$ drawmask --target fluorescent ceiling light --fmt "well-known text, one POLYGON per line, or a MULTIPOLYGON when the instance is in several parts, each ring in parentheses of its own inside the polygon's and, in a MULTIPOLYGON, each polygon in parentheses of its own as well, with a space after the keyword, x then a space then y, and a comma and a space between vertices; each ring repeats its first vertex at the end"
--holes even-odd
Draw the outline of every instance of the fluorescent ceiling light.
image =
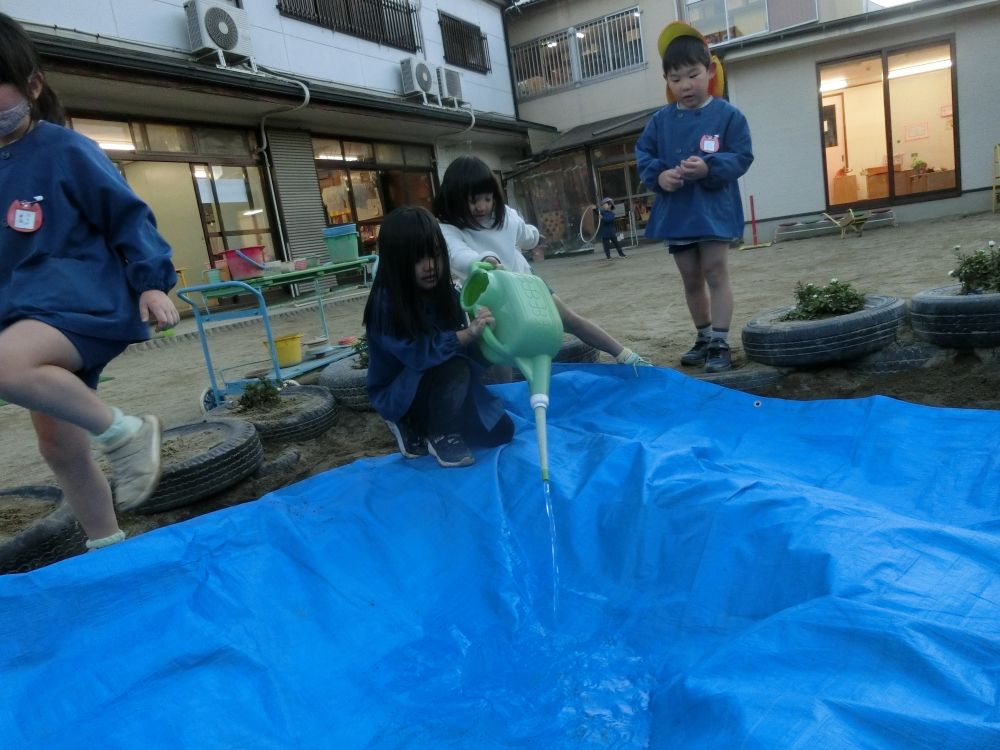
POLYGON ((102 149, 110 151, 135 151, 135 147, 133 144, 120 142, 98 142, 98 144, 102 149))
POLYGON ((548 48, 552 48, 556 47, 558 43, 556 41, 552 41, 548 43, 547 43, 546 47, 548 48))
POLYGON ((841 90, 847 87, 847 80, 844 78, 834 78, 822 82, 819 89, 821 93, 826 93, 841 90))
POLYGON ((262 213, 264 209, 257 208, 259 209, 255 209, 242 212, 242 215, 246 216, 250 216, 262 213))
POLYGON ((580 31, 577 31, 576 33, 576 37, 579 38, 583 38, 585 37, 585 33, 580 31))
POLYGON ((914 0, 872 0, 873 4, 877 5, 883 8, 890 8, 895 7, 916 1, 914 0))
POLYGON ((917 74, 950 68, 953 62, 949 59, 935 61, 897 68, 889 71, 888 76, 889 80, 917 74))

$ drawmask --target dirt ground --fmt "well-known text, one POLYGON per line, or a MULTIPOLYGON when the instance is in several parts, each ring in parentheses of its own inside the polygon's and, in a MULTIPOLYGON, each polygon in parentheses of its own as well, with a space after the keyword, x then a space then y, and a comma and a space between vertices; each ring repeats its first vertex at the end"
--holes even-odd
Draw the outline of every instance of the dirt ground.
MULTIPOLYGON (((797 282, 824 284, 834 277, 851 283, 864 292, 908 298, 922 290, 951 283, 948 273, 955 266, 954 245, 970 251, 1000 237, 1000 216, 988 213, 867 230, 862 237, 832 235, 731 252, 730 265, 735 297, 732 340, 736 367, 745 365, 739 344, 741 326, 761 311, 794 303, 793 291, 797 282)), ((629 258, 606 261, 602 252, 537 262, 535 269, 573 309, 603 326, 617 338, 659 365, 681 369, 678 358, 694 338, 675 266, 661 245, 649 244, 627 250, 629 258)), ((898 375, 868 375, 841 367, 794 373, 759 393, 793 399, 846 398, 880 394, 931 405, 1000 409, 1000 378, 997 364, 983 361, 982 353, 962 352, 944 366, 898 375)), ((108 366, 100 392, 104 399, 130 413, 157 413, 167 427, 200 420, 200 394, 209 382, 201 343, 193 333, 179 335, 132 348, 108 366)), ((382 422, 373 414, 340 409, 336 425, 322 438, 302 443, 265 445, 265 465, 257 475, 219 496, 183 510, 154 516, 122 518, 125 528, 134 533, 253 498, 312 474, 364 457, 389 453, 395 446, 382 422)), ((38 456, 27 412, 17 406, 0 406, 0 486, 52 483, 51 474, 38 456)), ((206 339, 216 368, 235 367, 238 372, 263 359, 262 327, 255 321, 211 331, 206 339)), ((363 298, 326 305, 333 339, 360 334, 363 298)), ((321 333, 314 308, 271 317, 275 335, 302 331, 308 338, 321 333)), ((194 331, 189 320, 179 330, 194 331)))

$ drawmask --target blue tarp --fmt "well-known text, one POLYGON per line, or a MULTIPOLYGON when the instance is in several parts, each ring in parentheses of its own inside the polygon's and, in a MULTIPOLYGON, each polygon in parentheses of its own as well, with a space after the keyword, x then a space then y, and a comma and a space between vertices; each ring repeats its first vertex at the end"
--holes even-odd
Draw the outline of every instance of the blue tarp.
POLYGON ((785 402, 716 387, 667 370, 594 365, 555 374, 549 426, 557 571, 524 384, 502 387, 519 428, 513 445, 478 453, 475 467, 439 470, 432 458, 407 461, 398 456, 356 462, 242 505, 143 535, 121 545, 22 575, 0 576, 0 748, 18 748, 241 748, 642 748, 721 749, 1000 748, 1000 412, 919 407, 880 397, 847 401, 785 402))

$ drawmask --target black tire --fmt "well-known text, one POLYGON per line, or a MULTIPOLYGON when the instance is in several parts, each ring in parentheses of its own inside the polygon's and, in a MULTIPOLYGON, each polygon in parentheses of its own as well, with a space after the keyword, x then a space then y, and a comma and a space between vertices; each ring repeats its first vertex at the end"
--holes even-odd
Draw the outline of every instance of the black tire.
POLYGON ((600 354, 598 350, 575 337, 569 334, 565 334, 562 346, 557 354, 553 359, 553 362, 562 363, 594 363, 598 361, 600 354))
POLYGON ((373 411, 367 390, 367 368, 354 368, 358 356, 352 355, 343 359, 332 362, 319 373, 318 384, 328 389, 332 394, 337 404, 356 411, 373 411))
POLYGON ((705 373, 696 375, 697 379, 725 387, 743 391, 750 391, 775 385, 786 375, 786 371, 775 367, 753 363, 748 363, 743 366, 719 373, 705 373))
POLYGON ((882 374, 889 374, 936 366, 947 362, 955 353, 930 344, 911 344, 905 345, 891 344, 881 350, 846 363, 849 369, 865 373, 882 374))
POLYGON ((270 442, 310 440, 321 435, 333 426, 337 416, 335 400, 329 389, 319 385, 287 386, 280 391, 279 396, 284 402, 301 404, 294 412, 271 418, 266 412, 241 412, 237 403, 228 403, 222 407, 229 416, 247 421, 254 425, 262 440, 270 442))
POLYGON ((0 489, 0 497, 14 501, 41 502, 50 504, 52 509, 48 514, 32 523, 13 536, 0 541, 0 574, 19 573, 26 572, 81 553, 85 551, 86 535, 69 508, 62 500, 62 492, 58 487, 42 485, 0 489))
POLYGON ((780 320, 795 307, 788 306, 763 312, 749 322, 742 330, 743 351, 748 359, 764 364, 782 367, 814 365, 849 360, 879 350, 895 340, 898 327, 904 322, 907 310, 905 302, 895 297, 883 295, 867 295, 865 308, 856 312, 819 320, 789 321, 780 320))
POLYGON ((154 494, 131 512, 143 514, 158 513, 183 507, 221 492, 254 473, 263 460, 263 447, 256 429, 251 423, 238 419, 222 419, 214 418, 179 426, 163 431, 164 466, 160 482, 154 494), (169 456, 171 440, 208 433, 210 438, 218 438, 216 442, 202 453, 171 462, 169 456))
POLYGON ((961 286, 957 284, 922 291, 913 296, 910 303, 911 324, 915 335, 924 340, 939 346, 954 348, 988 348, 1000 345, 1000 293, 960 294, 961 286))

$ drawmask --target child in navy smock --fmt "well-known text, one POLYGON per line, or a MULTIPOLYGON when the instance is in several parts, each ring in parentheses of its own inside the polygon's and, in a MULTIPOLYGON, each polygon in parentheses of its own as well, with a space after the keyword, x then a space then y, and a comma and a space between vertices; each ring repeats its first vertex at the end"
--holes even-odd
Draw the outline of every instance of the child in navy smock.
MULTIPOLYGON (((499 183, 487 164, 478 157, 468 155, 457 158, 447 167, 434 205, 446 241, 452 272, 463 284, 470 272, 471 263, 478 261, 489 262, 495 267, 519 273, 531 273, 531 267, 520 250, 532 250, 538 244, 540 236, 537 228, 525 221, 517 211, 506 204, 499 183)), ((608 354, 621 364, 650 365, 649 361, 621 344, 601 327, 571 310, 557 295, 553 294, 553 300, 560 315, 565 331, 574 335, 585 343, 608 354)))
POLYGON ((41 452, 88 537, 88 548, 102 547, 125 538, 116 520, 114 502, 123 510, 133 509, 154 491, 160 472, 160 425, 155 416, 128 416, 101 401, 95 391, 103 367, 131 343, 148 338, 148 319, 165 330, 178 322, 178 312, 166 294, 176 280, 168 246, 156 230, 151 211, 132 191, 96 143, 62 126, 62 108, 41 74, 35 49, 20 25, 0 13, 0 210, 4 210, 0 246, 0 397, 30 410, 41 452), (115 496, 91 452, 91 441, 106 455, 115 478, 115 496))
POLYGON ((414 458, 431 452, 442 467, 466 466, 474 462, 468 443, 490 447, 509 443, 515 429, 499 398, 482 385, 481 376, 488 365, 479 354, 477 342, 486 326, 495 322, 489 308, 481 307, 473 320, 467 320, 454 287, 445 242, 436 219, 424 208, 407 207, 394 210, 384 220, 378 239, 380 263, 364 313, 369 358, 367 382, 370 401, 389 426, 404 457, 414 458))
POLYGON ((727 339, 733 312, 733 298, 726 257, 730 244, 742 240, 744 228, 743 208, 737 181, 753 162, 750 133, 746 119, 738 109, 721 98, 724 86, 721 62, 711 55, 701 34, 685 23, 673 22, 660 33, 659 46, 670 104, 654 114, 636 144, 637 164, 642 182, 657 194, 645 232, 646 237, 665 239, 682 278, 687 306, 697 330, 696 344, 680 358, 683 365, 704 365, 705 372, 720 372, 731 368, 730 350, 727 339))
POLYGON ((617 230, 615 224, 614 203, 613 199, 605 196, 600 207, 592 206, 593 210, 599 215, 598 237, 602 240, 603 248, 607 259, 611 260, 611 248, 613 243, 619 257, 626 258, 617 235, 617 230))

